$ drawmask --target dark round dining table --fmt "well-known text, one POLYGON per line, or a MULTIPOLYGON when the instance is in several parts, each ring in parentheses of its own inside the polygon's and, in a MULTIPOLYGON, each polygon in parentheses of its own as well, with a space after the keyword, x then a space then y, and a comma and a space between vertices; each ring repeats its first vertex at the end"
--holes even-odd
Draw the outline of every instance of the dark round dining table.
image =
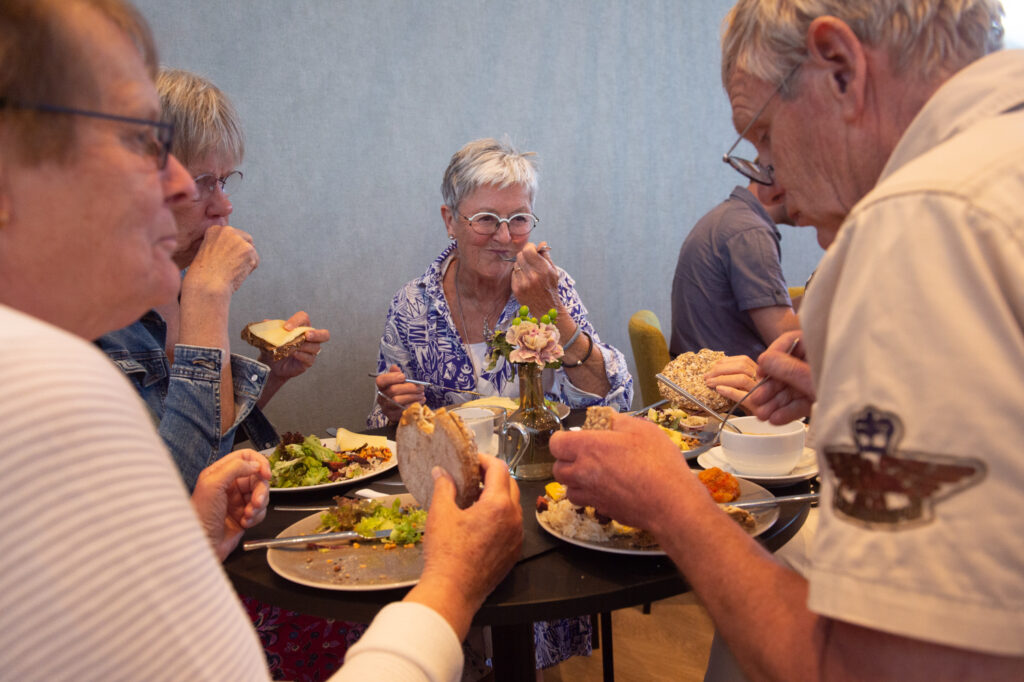
MULTIPOLYGON (((543 494, 544 482, 520 482, 524 527, 523 553, 520 560, 484 603, 474 619, 474 625, 491 627, 495 680, 534 680, 533 622, 577 616, 600 615, 600 644, 605 666, 605 679, 611 679, 611 611, 649 603, 689 591, 685 580, 668 557, 614 554, 569 544, 554 537, 540 527, 535 516, 536 499, 543 494)), ((384 605, 403 598, 408 588, 361 591, 326 590, 296 584, 275 574, 268 565, 266 551, 243 551, 239 547, 225 560, 224 567, 237 592, 276 606, 319 617, 368 623, 384 605)), ((275 505, 310 506, 331 504, 333 496, 353 492, 349 489, 331 489, 325 492, 305 491, 272 494, 266 520, 247 532, 244 540, 271 538, 313 511, 280 511, 275 505)), ((772 552, 781 547, 801 528, 808 514, 808 503, 781 505, 778 520, 756 539, 772 552)), ((368 488, 388 494, 404 492, 396 469, 353 488, 368 488)), ((788 487, 772 489, 776 496, 807 492, 811 485, 806 481, 788 487)), ((583 416, 573 413, 566 422, 581 421, 583 416)))

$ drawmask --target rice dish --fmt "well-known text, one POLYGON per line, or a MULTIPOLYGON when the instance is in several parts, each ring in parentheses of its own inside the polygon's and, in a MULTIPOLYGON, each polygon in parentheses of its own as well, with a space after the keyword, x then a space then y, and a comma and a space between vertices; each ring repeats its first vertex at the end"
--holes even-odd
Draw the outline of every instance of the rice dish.
POLYGON ((547 510, 539 512, 540 518, 553 529, 560 534, 577 539, 589 541, 604 542, 614 535, 611 530, 604 527, 597 519, 593 507, 586 507, 581 510, 567 499, 553 501, 549 499, 547 503, 547 510))

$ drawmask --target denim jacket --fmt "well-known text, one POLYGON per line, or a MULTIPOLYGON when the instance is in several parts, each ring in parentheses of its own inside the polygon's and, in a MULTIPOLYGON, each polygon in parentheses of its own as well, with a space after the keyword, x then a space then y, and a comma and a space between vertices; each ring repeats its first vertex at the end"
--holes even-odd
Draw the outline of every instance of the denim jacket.
POLYGON ((134 324, 103 336, 95 342, 127 376, 148 407, 160 434, 171 453, 189 490, 193 489, 201 470, 233 449, 239 425, 257 451, 275 446, 280 440, 273 427, 256 406, 269 372, 267 365, 235 354, 231 356, 236 414, 235 422, 225 434, 220 433, 220 376, 222 353, 220 349, 178 344, 175 348, 175 360, 171 365, 165 352, 166 324, 157 311, 150 311, 134 324))

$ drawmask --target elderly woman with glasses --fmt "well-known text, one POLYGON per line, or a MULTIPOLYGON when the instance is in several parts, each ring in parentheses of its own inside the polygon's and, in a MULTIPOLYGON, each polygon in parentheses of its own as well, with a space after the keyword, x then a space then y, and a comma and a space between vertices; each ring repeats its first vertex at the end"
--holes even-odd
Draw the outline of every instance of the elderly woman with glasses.
MULTIPOLYGON (((131 326, 103 336, 96 342, 130 379, 150 409, 189 489, 202 469, 231 450, 239 427, 257 450, 273 446, 280 438, 260 410, 284 383, 312 366, 323 342, 330 340, 328 330, 310 330, 296 353, 275 362, 265 350, 258 361, 230 354, 229 310, 232 296, 259 263, 259 257, 250 234, 226 224, 233 208, 227 194, 243 177, 236 167, 244 157, 244 137, 236 111, 224 93, 206 79, 185 71, 164 69, 158 76, 157 85, 164 116, 176 129, 172 151, 193 177, 197 190, 190 200, 174 206, 178 243, 172 258, 183 273, 179 298, 150 311, 131 326)), ((287 328, 310 324, 305 312, 297 312, 286 323, 287 328)))
POLYGON ((538 221, 532 209, 537 186, 537 174, 530 153, 521 153, 508 144, 483 138, 469 143, 452 156, 443 180, 441 214, 450 243, 421 276, 405 285, 395 296, 388 312, 378 358, 378 397, 367 423, 373 427, 396 421, 404 407, 420 401, 433 408, 466 400, 465 389, 488 395, 519 396, 513 367, 501 357, 493 368, 487 368, 487 342, 495 330, 507 329, 522 305, 539 317, 554 307, 564 353, 562 369, 546 370, 545 393, 572 407, 611 405, 621 410, 631 405, 633 383, 622 352, 601 342, 569 275, 554 264, 547 242, 534 243, 528 240, 538 221), (429 388, 407 382, 408 378, 429 382, 429 388))
MULTIPOLYGON (((546 393, 571 407, 611 405, 621 410, 632 403, 632 379, 621 351, 601 342, 568 274, 554 264, 546 242, 531 243, 528 238, 538 221, 532 210, 538 179, 530 153, 520 153, 510 145, 490 138, 470 142, 452 156, 443 180, 441 214, 450 243, 421 276, 405 285, 395 296, 388 312, 378 360, 378 397, 367 423, 374 427, 398 420, 402 407, 419 402, 435 408, 467 399, 460 389, 491 395, 519 396, 513 367, 502 357, 492 369, 487 367, 487 342, 495 330, 506 329, 524 304, 538 317, 553 308, 565 352, 561 370, 546 370, 546 393), (412 378, 433 384, 426 388, 406 382, 412 378)), ((589 618, 535 624, 536 666, 543 669, 572 656, 591 653, 589 618)))

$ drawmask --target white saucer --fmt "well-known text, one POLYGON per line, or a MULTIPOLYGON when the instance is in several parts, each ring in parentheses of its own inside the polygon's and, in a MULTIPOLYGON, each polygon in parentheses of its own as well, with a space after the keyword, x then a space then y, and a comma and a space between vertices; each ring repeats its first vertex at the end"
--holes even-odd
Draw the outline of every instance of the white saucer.
POLYGON ((705 469, 713 467, 717 467, 740 478, 746 479, 767 486, 787 485, 815 477, 819 472, 815 451, 809 447, 805 447, 803 452, 795 467, 789 474, 783 475, 768 476, 748 475, 740 474, 727 463, 722 452, 722 446, 715 446, 697 458, 698 464, 705 469))

